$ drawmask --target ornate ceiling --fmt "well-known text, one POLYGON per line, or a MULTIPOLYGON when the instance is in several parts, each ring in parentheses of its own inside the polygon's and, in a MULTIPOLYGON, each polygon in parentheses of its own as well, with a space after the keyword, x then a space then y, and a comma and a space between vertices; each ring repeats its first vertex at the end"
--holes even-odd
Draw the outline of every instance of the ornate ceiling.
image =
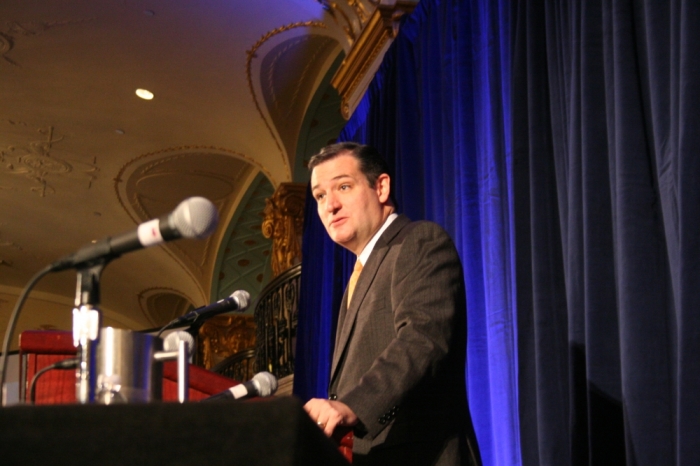
MULTIPOLYGON (((150 328, 182 310, 183 302, 197 306, 209 303, 222 261, 221 252, 228 249, 239 265, 248 260, 230 248, 250 247, 259 267, 256 273, 240 272, 243 281, 264 275, 265 246, 250 246, 251 237, 231 238, 232 221, 252 222, 250 209, 260 208, 262 198, 284 182, 303 181, 302 159, 319 148, 338 127, 340 104, 333 103, 335 117, 322 117, 322 99, 341 56, 350 53, 380 2, 376 0, 254 0, 3 0, 0 4, 0 331, 4 328, 14 301, 31 276, 44 266, 94 240, 132 230, 137 224, 171 211, 183 198, 196 195, 209 198, 219 209, 220 227, 207 240, 181 240, 123 256, 109 264, 102 277, 102 306, 105 325, 136 329, 150 328), (144 101, 134 93, 139 88, 150 90, 156 97, 144 101)), ((22 315, 19 328, 69 328, 76 277, 72 270, 44 277, 22 315)), ((347 109, 357 97, 342 96, 347 109)))

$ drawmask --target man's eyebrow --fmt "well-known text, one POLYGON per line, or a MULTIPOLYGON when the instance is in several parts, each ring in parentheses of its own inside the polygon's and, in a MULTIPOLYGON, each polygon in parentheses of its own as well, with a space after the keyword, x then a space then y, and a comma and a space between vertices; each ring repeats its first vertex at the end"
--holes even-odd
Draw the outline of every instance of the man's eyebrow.
MULTIPOLYGON (((336 181, 343 178, 352 178, 350 175, 346 174, 341 174, 332 178, 331 181, 336 181)), ((313 191, 319 188, 319 184, 318 184, 311 186, 311 190, 313 191)))

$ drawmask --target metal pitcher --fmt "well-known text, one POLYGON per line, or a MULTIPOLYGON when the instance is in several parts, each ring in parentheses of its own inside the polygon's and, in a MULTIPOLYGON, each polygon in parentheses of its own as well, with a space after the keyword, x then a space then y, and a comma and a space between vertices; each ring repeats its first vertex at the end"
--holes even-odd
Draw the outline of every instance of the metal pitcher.
POLYGON ((134 403, 144 403, 162 400, 162 360, 178 359, 178 397, 180 402, 186 401, 188 389, 188 371, 189 349, 186 342, 182 342, 177 351, 162 352, 163 341, 156 336, 111 327, 101 328, 99 340, 96 348, 95 389, 95 402, 99 404, 134 403))

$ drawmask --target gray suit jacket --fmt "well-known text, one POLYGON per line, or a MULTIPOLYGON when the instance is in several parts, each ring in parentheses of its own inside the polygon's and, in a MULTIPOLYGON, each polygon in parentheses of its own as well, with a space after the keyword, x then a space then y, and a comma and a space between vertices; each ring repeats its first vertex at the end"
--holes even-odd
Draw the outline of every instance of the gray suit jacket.
POLYGON ((349 406, 362 422, 355 428, 354 453, 366 454, 377 447, 415 448, 418 452, 432 451, 429 464, 453 465, 478 463, 478 453, 466 399, 465 374, 466 344, 466 302, 462 266, 453 242, 441 227, 431 222, 412 222, 402 214, 390 225, 377 242, 358 280, 351 305, 347 308, 347 292, 343 299, 338 322, 329 393, 349 406))

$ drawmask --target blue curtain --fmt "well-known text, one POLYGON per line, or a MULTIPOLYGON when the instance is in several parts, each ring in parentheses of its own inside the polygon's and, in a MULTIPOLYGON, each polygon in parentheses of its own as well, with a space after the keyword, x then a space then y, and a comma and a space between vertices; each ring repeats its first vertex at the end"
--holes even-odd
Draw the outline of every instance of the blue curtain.
POLYGON ((532 2, 520 0, 515 13, 512 112, 513 126, 516 256, 522 460, 526 465, 700 465, 700 168, 700 2, 605 0, 532 2))
MULTIPOLYGON (((469 402, 484 465, 516 465, 520 463, 517 386, 517 345, 515 328, 511 157, 509 143, 509 94, 510 84, 509 2, 422 0, 413 13, 405 19, 372 84, 339 138, 377 146, 393 168, 399 210, 414 219, 430 219, 440 224, 452 235, 465 267, 469 321, 467 377, 469 402)), ((337 310, 354 258, 330 242, 317 216, 313 199, 308 196, 303 249, 302 283, 294 393, 303 399, 326 395, 337 310)))

